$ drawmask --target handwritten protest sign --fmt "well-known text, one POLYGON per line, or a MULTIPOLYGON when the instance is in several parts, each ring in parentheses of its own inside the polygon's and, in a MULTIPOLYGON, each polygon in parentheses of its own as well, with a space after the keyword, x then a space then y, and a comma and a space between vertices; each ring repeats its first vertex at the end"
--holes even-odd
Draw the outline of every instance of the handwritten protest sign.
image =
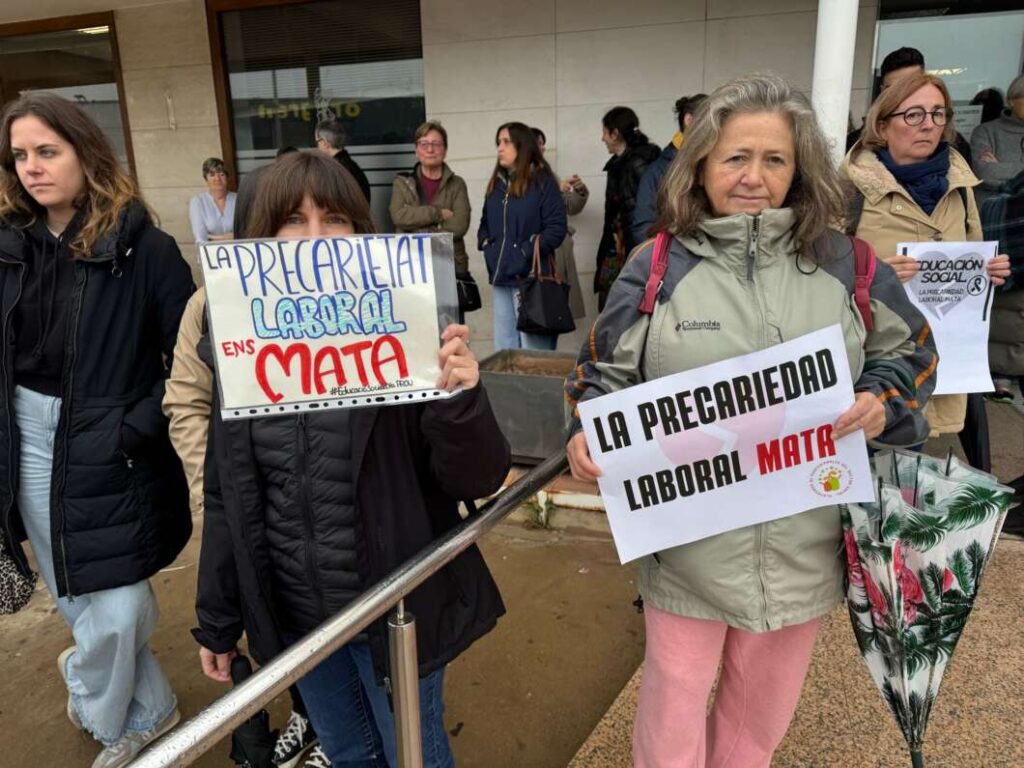
POLYGON ((437 388, 439 339, 438 281, 455 290, 451 259, 434 263, 431 234, 409 234, 294 240, 269 239, 205 244, 200 255, 207 294, 207 307, 221 396, 222 418, 244 418, 310 409, 392 404, 450 396, 437 388))
POLYGON ((874 498, 864 435, 860 430, 836 441, 831 426, 855 401, 841 328, 836 325, 768 349, 666 377, 581 403, 579 409, 590 454, 602 471, 599 484, 621 562, 728 531, 840 502, 867 501, 874 498))
POLYGON ((949 394, 993 391, 993 385, 988 358, 988 342, 993 290, 985 268, 997 252, 998 242, 930 242, 898 243, 897 251, 918 261, 920 269, 904 286, 911 301, 925 316, 931 327, 939 357, 934 394, 949 394))

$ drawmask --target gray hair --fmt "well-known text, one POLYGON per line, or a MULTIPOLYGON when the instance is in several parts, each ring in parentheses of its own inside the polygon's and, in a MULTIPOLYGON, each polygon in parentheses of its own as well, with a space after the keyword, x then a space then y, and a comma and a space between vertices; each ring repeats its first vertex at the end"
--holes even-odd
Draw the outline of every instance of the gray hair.
POLYGON ((340 150, 344 148, 347 137, 347 133, 342 122, 336 118, 330 118, 319 122, 316 127, 316 139, 323 139, 328 142, 333 149, 340 150))
POLYGON ((1015 99, 1024 97, 1024 75, 1020 75, 1012 81, 1007 91, 1007 102, 1015 99))
POLYGON ((725 123, 734 114, 774 113, 785 117, 793 130, 796 172, 784 204, 796 213, 795 237, 799 248, 809 257, 814 243, 833 224, 841 220, 844 210, 844 195, 837 171, 831 159, 830 145, 820 128, 812 107, 807 98, 777 75, 758 74, 732 80, 719 87, 700 104, 686 133, 686 140, 669 169, 659 191, 659 219, 656 229, 683 235, 696 235, 700 222, 712 216, 711 206, 700 180, 706 159, 720 139, 725 123))

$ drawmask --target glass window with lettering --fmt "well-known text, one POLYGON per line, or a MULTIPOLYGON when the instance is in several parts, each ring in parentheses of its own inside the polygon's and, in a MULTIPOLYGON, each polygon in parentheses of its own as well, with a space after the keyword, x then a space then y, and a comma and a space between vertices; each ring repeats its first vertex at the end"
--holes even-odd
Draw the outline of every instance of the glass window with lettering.
POLYGON ((346 146, 372 183, 375 218, 382 202, 386 211, 385 187, 389 190, 396 171, 409 169, 415 161, 412 141, 415 129, 425 118, 421 28, 418 0, 380 0, 371 4, 343 0, 322 1, 222 12, 219 16, 230 99, 238 170, 241 175, 273 159, 280 148, 313 148, 316 122, 333 116, 342 120, 347 134, 346 146))
POLYGON ((130 167, 120 103, 116 67, 109 26, 94 26, 66 30, 7 36, 0 36, 0 104, 13 100, 26 91, 37 90, 52 92, 78 103, 102 128, 120 161, 126 168, 130 167))

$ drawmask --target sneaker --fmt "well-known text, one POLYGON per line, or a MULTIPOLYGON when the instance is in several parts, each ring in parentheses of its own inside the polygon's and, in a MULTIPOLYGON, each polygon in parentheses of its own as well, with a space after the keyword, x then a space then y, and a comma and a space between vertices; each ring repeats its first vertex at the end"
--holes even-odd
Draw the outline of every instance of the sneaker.
POLYGON ((303 765, 303 768, 331 768, 331 763, 324 752, 321 746, 316 745, 309 753, 303 765))
MULTIPOLYGON (((76 729, 80 730, 84 730, 83 724, 74 706, 71 693, 69 691, 66 706, 66 713, 69 720, 76 729)), ((77 646, 71 646, 60 653, 57 660, 58 668, 62 679, 67 685, 66 670, 67 661, 76 650, 77 646)))
POLYGON ((273 760, 274 764, 280 768, 295 768, 309 748, 319 743, 308 719, 292 710, 285 728, 281 730, 276 741, 273 760))
POLYGON ((120 768, 132 762, 144 748, 178 724, 181 718, 180 711, 176 708, 169 716, 153 730, 143 732, 129 731, 113 744, 104 748, 93 762, 92 768, 120 768))

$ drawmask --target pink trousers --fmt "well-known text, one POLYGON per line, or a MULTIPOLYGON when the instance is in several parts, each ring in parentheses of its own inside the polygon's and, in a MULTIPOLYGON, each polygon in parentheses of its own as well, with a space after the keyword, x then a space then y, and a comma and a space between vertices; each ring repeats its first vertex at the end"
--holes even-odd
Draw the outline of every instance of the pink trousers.
POLYGON ((664 612, 648 604, 645 608, 646 640, 645 661, 634 731, 633 751, 635 768, 768 768, 773 754, 790 725, 811 658, 820 619, 770 632, 754 633, 729 627, 722 622, 684 617, 664 612), (707 703, 721 661, 722 671, 712 711, 708 714, 707 703))

